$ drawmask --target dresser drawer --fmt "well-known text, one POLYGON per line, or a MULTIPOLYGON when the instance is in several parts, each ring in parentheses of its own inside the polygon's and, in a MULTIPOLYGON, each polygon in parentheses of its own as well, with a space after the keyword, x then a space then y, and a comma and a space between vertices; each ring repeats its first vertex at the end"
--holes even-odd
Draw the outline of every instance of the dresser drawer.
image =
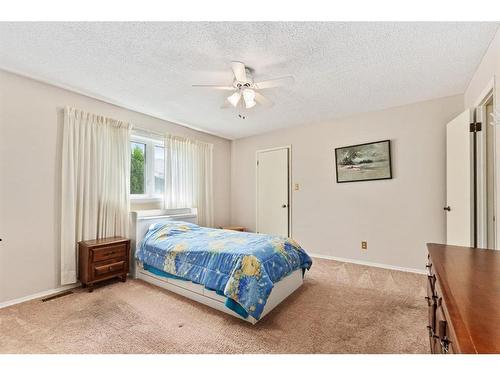
POLYGON ((426 266, 425 266, 427 270, 429 276, 430 274, 430 276, 434 275, 434 272, 431 257, 430 259, 430 255, 428 255, 428 258, 426 266))
POLYGON ((436 346, 436 353, 445 354, 453 353, 453 345, 451 337, 453 336, 451 332, 451 327, 444 311, 443 303, 441 298, 439 298, 437 307, 436 312, 435 334, 436 346))
POLYGON ((427 297, 432 298, 432 297, 436 297, 436 276, 434 275, 428 275, 427 278, 427 297))
POLYGON ((125 258, 126 254, 126 247, 122 243, 118 245, 111 246, 96 248, 92 249, 92 262, 98 262, 118 258, 125 258))
POLYGON ((126 263, 125 261, 115 261, 117 262, 107 263, 108 264, 95 265, 93 269, 94 278, 96 279, 106 277, 111 275, 123 273, 125 269, 126 263))
POLYGON ((436 323, 437 301, 437 297, 426 297, 426 298, 428 305, 428 326, 427 326, 429 333, 430 336, 433 336, 436 330, 436 323))

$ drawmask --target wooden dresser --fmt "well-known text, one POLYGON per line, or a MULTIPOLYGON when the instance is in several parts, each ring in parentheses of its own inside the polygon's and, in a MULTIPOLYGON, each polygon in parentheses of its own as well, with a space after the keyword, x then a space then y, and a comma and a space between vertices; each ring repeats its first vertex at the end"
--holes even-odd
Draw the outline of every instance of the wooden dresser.
POLYGON ((500 251, 436 244, 427 244, 429 256, 427 267, 429 272, 427 284, 427 299, 429 310, 429 322, 428 327, 431 349, 431 353, 500 353, 500 251))
POLYGON ((113 237, 95 240, 83 241, 79 242, 79 279, 83 286, 88 288, 92 293, 94 283, 100 281, 116 277, 119 277, 125 283, 129 267, 130 240, 122 237, 113 237))

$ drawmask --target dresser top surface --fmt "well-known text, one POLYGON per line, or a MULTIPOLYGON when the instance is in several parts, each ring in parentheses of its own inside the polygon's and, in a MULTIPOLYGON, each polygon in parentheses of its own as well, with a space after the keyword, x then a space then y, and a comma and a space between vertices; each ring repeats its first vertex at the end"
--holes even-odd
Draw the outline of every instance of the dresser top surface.
POLYGON ((450 319, 460 345, 464 352, 490 353, 500 353, 500 251, 438 244, 427 244, 433 268, 439 283, 450 319))

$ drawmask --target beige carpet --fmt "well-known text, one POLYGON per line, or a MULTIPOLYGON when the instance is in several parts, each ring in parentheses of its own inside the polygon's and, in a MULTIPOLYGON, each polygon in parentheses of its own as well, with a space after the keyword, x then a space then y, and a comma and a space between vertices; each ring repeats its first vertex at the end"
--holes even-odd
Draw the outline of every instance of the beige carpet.
POLYGON ((0 353, 427 353, 426 306, 423 298, 425 282, 425 276, 318 259, 314 259, 312 270, 306 274, 305 284, 255 326, 141 281, 111 282, 90 293, 77 289, 73 294, 46 302, 32 301, 0 309, 0 353))

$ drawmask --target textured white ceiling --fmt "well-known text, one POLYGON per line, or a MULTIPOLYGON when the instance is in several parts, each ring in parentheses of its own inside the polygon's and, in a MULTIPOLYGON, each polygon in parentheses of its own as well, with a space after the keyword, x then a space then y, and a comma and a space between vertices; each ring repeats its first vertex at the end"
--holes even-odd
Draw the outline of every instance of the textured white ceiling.
POLYGON ((0 23, 0 67, 69 88, 161 118, 194 127, 228 138, 238 138, 282 128, 328 120, 359 112, 375 110, 464 92, 470 79, 498 28, 498 23, 356 23, 204 22, 168 23, 0 23), (295 77, 295 85, 265 90, 265 94, 276 103, 272 108, 257 107, 246 111, 246 120, 239 119, 235 109, 219 109, 228 92, 194 88, 191 84, 232 84, 230 65, 231 60, 242 61, 254 70, 255 80, 261 80, 290 74, 295 77))

